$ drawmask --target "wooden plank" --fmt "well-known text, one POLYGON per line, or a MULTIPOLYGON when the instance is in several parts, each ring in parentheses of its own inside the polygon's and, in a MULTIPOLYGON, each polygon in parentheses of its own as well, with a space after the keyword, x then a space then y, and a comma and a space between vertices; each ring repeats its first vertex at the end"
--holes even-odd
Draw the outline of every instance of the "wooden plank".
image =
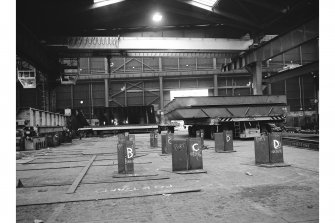
POLYGON ((290 164, 280 163, 271 163, 267 164, 261 164, 256 166, 269 168, 280 167, 287 167, 291 166, 290 164))
POLYGON ((37 158, 30 158, 28 159, 24 159, 16 160, 16 164, 25 164, 29 163, 37 158))
POLYGON ((135 177, 147 177, 152 176, 156 176, 159 175, 155 173, 151 174, 120 174, 116 173, 111 177, 116 178, 120 178, 135 177))
POLYGON ((81 181, 90 167, 93 162, 97 156, 95 154, 88 163, 82 170, 73 183, 69 189, 66 193, 69 194, 74 193, 78 186, 81 181))
POLYGON ((175 171, 172 173, 183 174, 194 174, 203 173, 207 173, 207 171, 206 170, 198 169, 199 170, 194 170, 180 171, 175 171))
POLYGON ((202 190, 199 188, 188 188, 190 189, 183 188, 179 188, 181 189, 165 190, 153 192, 148 192, 132 194, 113 194, 99 195, 101 196, 94 194, 90 195, 76 196, 72 195, 66 196, 54 196, 51 198, 46 199, 40 198, 39 198, 35 200, 28 199, 30 200, 17 200, 16 203, 16 207, 26 206, 37 205, 48 204, 65 203, 74 202, 95 201, 99 200, 118 199, 128 198, 143 197, 154 196, 166 194, 190 193, 193 192, 199 192, 202 190))
MULTIPOLYGON (((141 181, 146 181, 163 180, 170 179, 170 177, 166 176, 150 176, 146 177, 142 177, 124 178, 117 178, 110 180, 94 181, 83 181, 82 180, 81 185, 90 184, 96 184, 113 183, 141 181)), ((24 186, 25 188, 42 187, 62 186, 72 185, 72 182, 51 183, 45 184, 40 184, 31 185, 27 184, 23 179, 24 186)))

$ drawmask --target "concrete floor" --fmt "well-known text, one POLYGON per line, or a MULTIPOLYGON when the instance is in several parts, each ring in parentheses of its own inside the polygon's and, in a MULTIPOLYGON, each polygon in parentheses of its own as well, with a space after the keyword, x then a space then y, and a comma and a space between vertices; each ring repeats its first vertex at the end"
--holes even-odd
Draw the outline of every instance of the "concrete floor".
MULTIPOLYGON (((171 172, 172 166, 171 156, 161 156, 161 148, 152 149, 149 145, 149 134, 136 134, 137 159, 135 158, 135 173, 151 175, 147 177, 113 178, 113 174, 117 171, 117 160, 116 149, 117 137, 95 138, 85 138, 81 140, 74 140, 72 144, 64 144, 58 147, 31 152, 28 157, 17 161, 17 178, 21 179, 24 187, 16 189, 17 197, 17 222, 33 222, 37 219, 47 222, 199 222, 274 222, 282 223, 293 222, 319 222, 319 152, 284 146, 284 161, 292 166, 272 168, 259 167, 254 164, 254 146, 253 141, 234 140, 235 153, 214 153, 214 140, 204 140, 209 149, 203 151, 203 165, 207 173, 191 174, 176 174, 171 172), (94 154, 96 157, 74 194, 66 193, 79 174, 94 154), (168 194, 172 192, 200 189, 200 192, 193 192, 168 194), (31 158, 36 158, 25 164, 31 158)), ((176 135, 185 135, 187 132, 177 131, 176 135)))

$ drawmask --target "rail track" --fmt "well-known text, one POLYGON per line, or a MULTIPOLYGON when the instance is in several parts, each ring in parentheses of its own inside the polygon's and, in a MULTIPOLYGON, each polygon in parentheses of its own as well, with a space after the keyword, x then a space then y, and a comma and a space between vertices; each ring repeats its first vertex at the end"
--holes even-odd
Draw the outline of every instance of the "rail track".
POLYGON ((294 146, 299 148, 303 148, 313 150, 319 151, 319 140, 306 138, 294 137, 287 137, 287 136, 282 138, 283 142, 283 145, 294 146))

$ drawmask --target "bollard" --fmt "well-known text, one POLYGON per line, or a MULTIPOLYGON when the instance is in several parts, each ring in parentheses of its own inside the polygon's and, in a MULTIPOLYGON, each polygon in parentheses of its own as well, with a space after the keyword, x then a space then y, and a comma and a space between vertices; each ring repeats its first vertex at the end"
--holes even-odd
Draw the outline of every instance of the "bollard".
POLYGON ((150 147, 158 147, 158 135, 157 131, 154 131, 150 132, 150 147))
POLYGON ((189 170, 202 169, 203 169, 202 152, 201 146, 201 142, 199 139, 195 138, 190 138, 187 140, 188 150, 189 163, 188 168, 189 170))
POLYGON ((134 174, 134 165, 133 161, 135 153, 134 141, 126 141, 126 148, 125 165, 125 173, 128 174, 134 174))
POLYGON ((129 141, 132 141, 133 143, 134 158, 136 155, 136 148, 135 139, 135 135, 133 134, 129 134, 129 141))
POLYGON ((200 129, 200 133, 201 143, 201 148, 203 148, 204 144, 204 130, 202 129, 200 129))
POLYGON ((260 137, 255 137, 254 143, 255 147, 255 160, 256 164, 260 164, 279 163, 284 163, 283 156, 282 137, 281 133, 272 133, 268 135, 263 135, 260 137))
POLYGON ((126 140, 129 140, 129 132, 125 132, 124 135, 126 140))
POLYGON ((281 133, 271 133, 269 136, 269 152, 270 158, 269 156, 270 163, 280 163, 284 162, 283 157, 282 137, 281 133))
POLYGON ((220 133, 214 133, 215 145, 215 152, 235 152, 233 149, 233 138, 232 131, 228 130, 226 130, 220 133))
POLYGON ((172 133, 167 133, 166 142, 166 150, 167 154, 171 154, 172 152, 172 142, 174 138, 174 134, 172 133))
POLYGON ((233 151, 233 135, 231 130, 225 130, 224 132, 223 130, 224 142, 224 151, 233 151))
POLYGON ((264 164, 269 163, 269 145, 268 136, 266 135, 262 135, 259 137, 255 137, 254 141, 255 153, 255 160, 256 164, 264 164))
POLYGON ((172 141, 172 171, 179 171, 188 170, 188 161, 187 144, 187 140, 179 139, 175 139, 173 140, 172 141))
POLYGON ((118 173, 121 174, 133 174, 134 172, 134 165, 133 161, 134 157, 134 145, 133 141, 126 141, 121 138, 121 139, 120 143, 117 144, 118 164, 118 173))
MULTIPOLYGON (((126 157, 125 151, 126 146, 125 141, 121 142, 120 141, 117 145, 118 162, 118 173, 121 174, 125 174, 125 155, 126 157)), ((122 141, 122 139, 120 140, 122 141)))
POLYGON ((224 150, 224 137, 222 133, 214 133, 215 147, 215 152, 223 152, 224 150))
POLYGON ((161 136, 161 140, 162 154, 168 154, 167 151, 167 135, 166 134, 162 134, 161 136))
POLYGON ((125 141, 126 139, 124 134, 120 133, 118 135, 118 141, 119 143, 125 141))

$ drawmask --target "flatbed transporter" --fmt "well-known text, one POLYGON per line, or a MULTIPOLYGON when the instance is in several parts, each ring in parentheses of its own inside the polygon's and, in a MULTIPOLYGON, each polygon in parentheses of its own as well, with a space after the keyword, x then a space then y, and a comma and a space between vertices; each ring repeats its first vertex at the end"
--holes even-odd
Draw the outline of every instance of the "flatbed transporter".
POLYGON ((227 96, 189 97, 178 97, 167 104, 164 108, 164 115, 169 120, 183 120, 185 125, 189 125, 189 136, 195 136, 196 130, 204 129, 205 137, 213 139, 214 133, 224 130, 232 130, 235 138, 251 138, 260 136, 261 132, 270 131, 267 123, 275 123, 280 124, 286 121, 285 120, 287 111, 287 100, 285 95, 273 95, 269 96, 261 95, 256 95, 252 96, 227 96))

